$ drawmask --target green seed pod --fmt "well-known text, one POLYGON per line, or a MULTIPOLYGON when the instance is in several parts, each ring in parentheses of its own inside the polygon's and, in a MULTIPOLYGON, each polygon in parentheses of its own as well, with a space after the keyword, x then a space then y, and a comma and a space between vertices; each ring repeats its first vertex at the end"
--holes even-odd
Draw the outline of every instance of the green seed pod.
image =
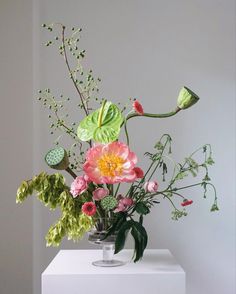
POLYGON ((54 169, 59 170, 65 170, 68 168, 69 164, 68 156, 67 155, 66 150, 61 147, 57 147, 57 148, 52 149, 46 154, 45 159, 46 162, 48 166, 54 169))
POLYGON ((200 98, 193 92, 188 88, 187 87, 183 87, 180 91, 177 101, 177 104, 180 109, 186 109, 190 107, 196 103, 197 103, 200 98))
POLYGON ((116 198, 112 196, 108 196, 104 197, 101 201, 101 205, 104 210, 108 211, 113 209, 117 206, 118 202, 116 198))

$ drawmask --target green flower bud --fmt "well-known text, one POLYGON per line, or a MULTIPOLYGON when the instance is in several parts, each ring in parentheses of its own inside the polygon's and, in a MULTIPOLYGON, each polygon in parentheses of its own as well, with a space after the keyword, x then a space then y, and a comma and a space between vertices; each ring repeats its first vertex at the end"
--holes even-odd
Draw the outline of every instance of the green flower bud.
POLYGON ((196 103, 197 103, 200 98, 193 92, 188 88, 187 87, 183 87, 180 91, 177 101, 177 104, 180 109, 186 109, 190 107, 196 103))

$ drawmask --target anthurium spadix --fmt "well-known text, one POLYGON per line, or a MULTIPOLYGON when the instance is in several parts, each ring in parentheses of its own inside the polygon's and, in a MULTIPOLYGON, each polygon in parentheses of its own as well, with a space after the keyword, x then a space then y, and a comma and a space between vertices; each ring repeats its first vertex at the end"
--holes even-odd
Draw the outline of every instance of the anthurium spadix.
POLYGON ((105 144, 117 140, 119 136, 121 125, 124 119, 122 114, 120 110, 116 105, 109 101, 103 100, 102 106, 98 109, 84 118, 80 123, 78 127, 77 134, 81 141, 88 141, 92 139, 96 142, 105 144))

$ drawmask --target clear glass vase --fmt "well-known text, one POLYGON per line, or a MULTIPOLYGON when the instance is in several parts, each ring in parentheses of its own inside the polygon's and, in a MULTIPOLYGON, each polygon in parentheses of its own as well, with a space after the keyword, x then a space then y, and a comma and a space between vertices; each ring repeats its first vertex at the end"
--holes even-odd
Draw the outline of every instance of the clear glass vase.
POLYGON ((105 239, 104 238, 106 234, 106 231, 99 231, 95 229, 91 230, 88 234, 88 241, 93 244, 96 244, 102 246, 102 258, 103 259, 92 262, 93 266, 108 267, 113 267, 120 266, 126 264, 122 261, 118 261, 120 260, 113 259, 114 253, 114 247, 116 236, 117 235, 113 235, 109 236, 105 239))

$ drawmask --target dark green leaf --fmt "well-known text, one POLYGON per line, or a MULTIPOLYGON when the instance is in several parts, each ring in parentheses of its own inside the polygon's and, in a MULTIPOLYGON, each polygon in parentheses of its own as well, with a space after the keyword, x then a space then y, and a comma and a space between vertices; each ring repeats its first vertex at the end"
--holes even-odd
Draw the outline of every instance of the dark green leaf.
POLYGON ((144 202, 138 202, 135 207, 135 209, 137 213, 146 215, 147 214, 151 211, 150 210, 144 202))
POLYGON ((132 226, 132 222, 131 220, 123 223, 119 230, 117 234, 115 245, 115 254, 121 251, 124 247, 127 235, 129 231, 132 226))
POLYGON ((133 236, 135 243, 135 249, 134 258, 134 262, 136 262, 142 258, 143 256, 144 251, 147 245, 148 238, 147 233, 144 227, 139 222, 133 221, 132 224, 131 235, 133 236))

